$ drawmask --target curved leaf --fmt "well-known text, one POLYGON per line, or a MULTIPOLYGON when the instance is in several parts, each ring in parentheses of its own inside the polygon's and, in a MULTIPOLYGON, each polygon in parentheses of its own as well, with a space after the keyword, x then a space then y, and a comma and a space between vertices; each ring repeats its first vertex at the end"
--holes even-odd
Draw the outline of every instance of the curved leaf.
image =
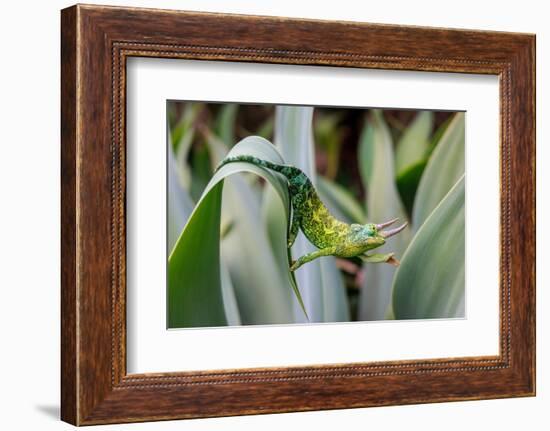
POLYGON ((219 231, 221 207, 221 198, 223 183, 216 183, 195 208, 175 246, 169 258, 168 271, 168 328, 211 326, 226 326, 227 322, 221 288, 219 246, 219 231))
MULTIPOLYGON (((282 207, 283 202, 277 198, 277 193, 273 187, 268 186, 264 188, 261 206, 261 219, 266 230, 279 273, 284 273, 289 271, 289 263, 292 259, 290 250, 287 246, 289 224, 286 218, 287 211, 282 207)), ((293 323, 300 322, 309 322, 308 316, 305 312, 305 306, 302 301, 298 304, 294 303, 288 309, 292 310, 293 317, 293 323)), ((293 289, 297 289, 295 273, 290 273, 294 282, 291 286, 293 289)), ((303 292, 303 286, 300 287, 303 292)), ((263 272, 263 268, 259 270, 263 272)), ((299 290, 296 291, 300 294, 299 290)))
MULTIPOLYGON (((234 284, 242 322, 248 324, 293 323, 293 305, 300 307, 299 302, 295 301, 291 289, 295 287, 289 275, 289 261, 287 256, 286 267, 278 264, 277 255, 286 252, 287 213, 275 191, 274 196, 277 206, 273 209, 275 217, 279 218, 284 225, 275 250, 269 240, 261 215, 261 204, 244 179, 239 176, 235 176, 227 180, 224 190, 224 211, 231 215, 232 229, 222 242, 222 258, 227 265, 234 284)), ((301 309, 300 314, 305 315, 301 309)))
POLYGON ((399 192, 408 213, 411 214, 418 185, 424 170, 427 164, 428 158, 422 160, 404 170, 397 178, 396 181, 399 192))
MULTIPOLYGON (((233 163, 224 166, 216 172, 208 184, 180 236, 169 259, 168 270, 168 319, 170 327, 209 326, 219 326, 228 324, 222 289, 220 269, 220 221, 223 180, 234 173, 249 172, 262 176, 273 186, 282 203, 283 219, 288 220, 289 199, 286 183, 282 177, 268 170, 245 163, 233 163)), ((252 242, 252 250, 241 250, 251 269, 256 268, 262 275, 261 280, 257 280, 252 290, 247 291, 248 295, 256 293, 256 297, 250 300, 248 296, 237 295, 243 323, 290 323, 292 319, 291 306, 293 299, 289 291, 285 291, 280 287, 290 285, 301 302, 301 298, 291 273, 288 270, 282 274, 277 271, 275 260, 271 254, 272 263, 258 262, 253 261, 259 255, 252 242), (264 312, 259 322, 249 322, 247 312, 262 303, 264 312)), ((278 163, 284 162, 274 146, 263 138, 249 137, 237 144, 227 155, 249 154, 278 163)), ((238 294, 238 280, 234 280, 236 290, 238 294)), ((228 267, 231 272, 232 262, 228 260, 228 267)), ((254 239, 261 244, 261 236, 254 239)), ((228 236, 237 231, 235 227, 228 236)))
POLYGON ((463 175, 446 196, 426 220, 414 237, 401 260, 401 264, 396 274, 393 287, 393 312, 396 319, 415 319, 464 317, 465 279, 465 179, 463 175))
POLYGON ((454 117, 451 114, 446 120, 441 123, 432 136, 430 141, 429 152, 433 151, 440 141, 444 133, 454 117))
MULTIPOLYGON (((346 294, 341 274, 337 267, 335 257, 327 256, 306 264, 296 271, 296 279, 304 299, 304 303, 311 322, 320 322, 345 320, 349 312, 346 294)), ((276 144, 287 163, 299 167, 311 180, 316 187, 317 184, 317 176, 315 168, 315 159, 312 128, 313 107, 277 106, 275 122, 275 138, 276 144)), ((292 255, 296 258, 317 249, 300 232, 292 248, 292 255)), ((304 322, 304 317, 300 309, 295 309, 295 318, 297 322, 304 322)))
POLYGON ((411 167, 424 159, 429 147, 429 138, 433 128, 433 122, 434 120, 432 111, 420 111, 416 116, 410 125, 406 128, 396 146, 396 158, 395 162, 397 175, 400 176, 411 167))
MULTIPOLYGON (((360 161, 360 172, 367 191, 367 201, 368 217, 370 222, 379 223, 398 217, 402 222, 407 220, 406 214, 399 196, 395 182, 393 143, 389 130, 379 110, 373 110, 371 119, 366 126, 362 134, 359 151, 360 161)), ((361 289, 359 304, 359 320, 384 320, 386 310, 390 304, 391 290, 395 268, 390 265, 379 265, 366 265, 365 270, 365 280, 361 289)), ((385 245, 378 249, 376 253, 394 253, 398 260, 410 239, 410 229, 407 228, 398 235, 389 238, 385 245)))
MULTIPOLYGON (((288 273, 290 257, 286 245, 289 211, 281 208, 281 200, 277 195, 284 193, 282 189, 273 190, 274 201, 271 216, 277 218, 284 227, 278 234, 276 246, 272 248, 269 235, 262 221, 260 202, 261 195, 257 195, 248 180, 239 176, 230 179, 224 186, 225 213, 231 218, 232 232, 223 239, 222 246, 222 258, 227 265, 234 284, 242 322, 245 324, 292 323, 293 305, 297 308, 297 314, 307 321, 307 317, 293 273, 290 279, 285 279, 281 274, 288 273), (298 302, 289 296, 289 280, 291 289, 296 293, 298 302)), ((227 154, 228 145, 212 133, 208 133, 206 141, 209 148, 213 166, 219 165, 225 155, 238 154, 255 154, 260 151, 259 158, 276 156, 276 163, 285 163, 280 155, 271 143, 259 137, 248 138, 242 141, 231 152, 227 154), (257 142, 270 145, 264 151, 259 147, 247 149, 257 142)), ((279 181, 276 186, 282 185, 288 195, 286 180, 271 171, 243 162, 235 165, 245 166, 244 171, 267 172, 279 181)))
POLYGON ((434 209, 453 186, 464 173, 465 161, 465 117, 464 113, 456 113, 443 134, 431 156, 420 180, 415 199, 412 218, 414 231, 419 228, 434 209))

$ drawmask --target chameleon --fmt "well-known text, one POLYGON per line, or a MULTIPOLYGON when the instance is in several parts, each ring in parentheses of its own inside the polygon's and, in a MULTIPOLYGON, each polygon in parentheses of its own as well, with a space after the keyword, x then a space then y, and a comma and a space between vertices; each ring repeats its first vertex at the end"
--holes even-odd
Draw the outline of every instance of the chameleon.
POLYGON ((290 270, 295 271, 303 265, 320 257, 329 255, 345 258, 360 257, 364 262, 377 263, 386 262, 397 266, 400 262, 394 258, 394 253, 384 254, 367 254, 367 252, 385 244, 386 239, 402 231, 407 226, 406 222, 400 226, 386 231, 382 230, 398 221, 398 218, 379 224, 370 223, 364 224, 349 224, 337 219, 322 202, 313 184, 304 172, 295 166, 284 164, 278 164, 249 155, 228 156, 221 162, 216 171, 228 163, 245 162, 274 171, 284 176, 287 182, 291 203, 292 214, 287 246, 290 248, 294 243, 300 229, 306 237, 318 250, 306 254, 291 262, 290 270))

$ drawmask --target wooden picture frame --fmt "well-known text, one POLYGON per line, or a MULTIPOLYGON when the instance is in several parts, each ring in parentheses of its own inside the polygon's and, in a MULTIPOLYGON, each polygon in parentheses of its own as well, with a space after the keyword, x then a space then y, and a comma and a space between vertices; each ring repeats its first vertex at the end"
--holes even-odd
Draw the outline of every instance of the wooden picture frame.
POLYGON ((61 41, 62 119, 61 177, 62 235, 61 416, 64 421, 78 425, 346 408, 535 395, 535 35, 371 24, 79 5, 62 10, 61 41), (143 374, 126 374, 125 187, 125 67, 127 58, 134 56, 308 65, 322 65, 399 70, 452 72, 498 75, 500 84, 501 211, 500 228, 500 355, 494 356, 237 370, 143 374))

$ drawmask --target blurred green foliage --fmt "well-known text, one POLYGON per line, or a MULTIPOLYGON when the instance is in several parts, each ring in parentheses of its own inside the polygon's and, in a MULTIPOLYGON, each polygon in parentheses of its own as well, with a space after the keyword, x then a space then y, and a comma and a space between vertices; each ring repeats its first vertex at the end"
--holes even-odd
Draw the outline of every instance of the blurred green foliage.
MULTIPOLYGON (((259 105, 170 102, 168 109, 169 134, 168 159, 168 303, 169 327, 213 326, 446 317, 464 316, 464 113, 426 111, 370 110, 259 105), (248 153, 298 166, 312 179, 323 201, 335 216, 349 223, 381 222, 396 217, 409 221, 409 228, 389 241, 379 252, 393 251, 403 261, 399 268, 381 264, 364 264, 357 259, 322 258, 308 264, 293 274, 288 271, 290 253, 286 248, 289 208, 288 192, 284 182, 277 174, 243 163, 227 165, 213 177, 214 168, 229 152, 248 153)), ((295 257, 312 250, 313 246, 301 234, 290 252, 295 257)))

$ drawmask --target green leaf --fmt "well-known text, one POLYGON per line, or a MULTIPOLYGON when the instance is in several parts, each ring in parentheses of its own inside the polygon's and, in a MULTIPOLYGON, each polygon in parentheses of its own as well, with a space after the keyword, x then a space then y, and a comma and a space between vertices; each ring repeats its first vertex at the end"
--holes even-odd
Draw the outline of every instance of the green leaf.
MULTIPOLYGON (((277 193, 273 187, 268 186, 264 189, 261 210, 263 223, 266 227, 267 232, 279 272, 284 273, 289 271, 289 263, 292 259, 290 250, 287 246, 287 242, 289 226, 289 222, 283 215, 290 214, 282 206, 283 204, 281 200, 277 198, 277 193)), ((305 306, 301 298, 301 294, 298 288, 294 272, 291 272, 292 281, 291 286, 300 302, 298 308, 295 303, 291 308, 294 316, 294 322, 309 322, 309 317, 305 310, 305 306)))
POLYGON ((224 207, 231 216, 233 223, 231 231, 222 241, 222 255, 228 266, 235 288, 242 321, 247 324, 293 323, 293 304, 297 306, 301 315, 307 319, 300 303, 300 296, 289 269, 289 260, 287 255, 286 267, 278 265, 277 254, 287 253, 287 212, 276 192, 274 196, 278 204, 274 209, 274 216, 286 224, 278 238, 277 249, 273 249, 261 217, 261 204, 244 178, 235 177, 227 181, 224 193, 224 207), (297 301, 293 298, 292 289, 296 294, 297 301))
POLYGON ((210 156, 208 148, 204 145, 199 145, 191 154, 191 160, 190 165, 192 168, 192 179, 189 190, 191 196, 194 201, 198 201, 202 194, 212 175, 212 170, 210 156))
POLYGON ((232 326, 240 325, 242 324, 234 287, 226 264, 222 260, 220 267, 220 273, 223 304, 228 326, 232 326))
POLYGON ((183 111, 177 123, 169 131, 171 136, 169 140, 172 144, 177 166, 177 170, 180 184, 188 191, 191 187, 192 174, 190 165, 188 163, 188 159, 195 136, 195 125, 196 119, 203 107, 203 103, 188 102, 183 105, 183 111))
POLYGON ((397 185, 400 195, 407 210, 407 214, 411 214, 414 203, 414 200, 420 179, 427 164, 428 158, 425 158, 406 169, 397 177, 397 185))
MULTIPOLYGON (((374 180, 374 174, 373 176, 375 151, 379 146, 374 144, 375 138, 375 128, 373 125, 372 117, 374 117, 374 109, 373 114, 363 129, 360 139, 358 151, 359 171, 364 186, 368 189, 368 182, 374 180)), ((391 136, 379 132, 377 140, 383 139, 388 140, 393 144, 391 140, 391 136)), ((390 171, 394 172, 394 168, 392 166, 390 171)), ((368 212, 368 202, 366 202, 367 208, 367 214, 368 212)), ((392 160, 393 158, 393 147, 392 149, 392 160)))
MULTIPOLYGON (((371 118, 363 131, 360 143, 359 154, 360 158, 359 163, 360 171, 367 193, 367 205, 369 222, 380 223, 397 217, 403 222, 407 220, 406 214, 395 184, 395 165, 392 139, 388 128, 379 110, 373 110, 371 118)), ((395 268, 390 265, 372 265, 368 264, 365 268, 365 280, 361 289, 358 314, 360 320, 380 320, 384 318, 386 311, 390 304, 391 290, 395 268)), ((388 239, 385 245, 376 250, 381 253, 395 253, 398 260, 406 247, 410 238, 410 229, 406 227, 404 231, 388 239)))
MULTIPOLYGON (((169 259, 168 272, 168 319, 170 327, 209 326, 227 325, 228 321, 220 270, 220 232, 222 191, 225 178, 235 173, 250 172, 264 177, 275 189, 284 209, 283 218, 288 221, 289 198, 286 183, 279 175, 247 163, 232 163, 224 166, 211 178, 180 236, 169 259)), ((265 233, 254 237, 254 225, 247 225, 255 216, 253 212, 253 217, 238 221, 224 240, 224 246, 237 231, 238 249, 225 256, 237 296, 241 320, 244 324, 255 323, 292 323, 292 306, 295 294, 300 303, 300 296, 290 271, 279 273, 265 233), (253 231, 245 242, 240 235, 248 230, 253 231), (244 270, 233 270, 244 262, 244 270), (288 288, 289 284, 294 290, 294 295, 288 288), (268 250, 262 256, 261 250, 268 250), (232 257, 238 257, 237 264, 232 257)), ((249 137, 237 144, 227 155, 248 154, 277 163, 283 163, 282 158, 268 141, 258 137, 249 137)), ((228 201, 236 205, 237 201, 228 201)))
POLYGON ((214 131, 217 136, 228 146, 232 146, 235 141, 235 123, 239 107, 239 105, 235 103, 229 103, 222 106, 219 113, 217 117, 214 131))
POLYGON ((410 125, 406 128, 397 144, 396 151, 396 159, 395 161, 397 174, 400 175, 411 167, 424 159, 428 150, 429 144, 429 138, 433 128, 433 111, 420 111, 410 125))
POLYGON ((320 277, 322 284, 322 305, 323 303, 322 318, 322 322, 346 322, 350 321, 350 309, 343 279, 341 273, 337 267, 335 258, 331 256, 319 259, 320 277))
MULTIPOLYGON (((179 147, 186 135, 194 131, 194 123, 198 115, 203 107, 203 103, 193 102, 186 102, 183 107, 183 111, 176 124, 171 129, 172 135, 170 141, 174 149, 174 153, 178 153, 179 147)), ((171 103, 171 107, 174 107, 178 104, 176 103, 171 103)), ((172 109, 168 112, 174 113, 174 109, 172 109)))
POLYGON ((169 259, 168 272, 168 326, 172 328, 211 326, 224 326, 228 324, 225 312, 221 287, 219 243, 219 231, 223 183, 216 182, 196 207, 185 227, 169 259))
POLYGON ((465 179, 463 175, 421 226, 403 256, 393 284, 393 312, 396 319, 450 318, 464 316, 465 292, 465 179))
POLYGON ((312 131, 312 126, 313 108, 309 107, 291 106, 277 106, 275 117, 275 145, 280 151, 286 163, 299 167, 311 180, 315 185, 316 179, 315 158, 312 131))
POLYGON ((349 191, 339 184, 320 175, 317 179, 317 190, 322 200, 329 209, 333 215, 339 219, 348 223, 366 223, 366 215, 361 205, 349 191))
POLYGON ((321 114, 322 111, 317 113, 316 117, 314 130, 316 143, 324 151, 326 158, 326 167, 325 176, 331 179, 335 178, 340 166, 340 152, 343 140, 344 130, 339 124, 342 118, 342 112, 338 112, 327 114, 321 114))
POLYGON ((212 170, 215 170, 216 168, 227 154, 231 146, 221 139, 216 135, 209 130, 206 129, 203 134, 205 138, 205 142, 208 149, 210 158, 211 166, 212 170))
POLYGON ((272 115, 265 120, 265 121, 259 128, 256 132, 256 135, 260 136, 268 140, 272 140, 274 127, 274 121, 272 115))
MULTIPOLYGON (((289 273, 289 264, 291 257, 286 246, 289 210, 281 207, 279 195, 284 192, 280 189, 273 192, 274 201, 272 211, 273 215, 284 227, 278 236, 276 246, 273 248, 261 218, 262 212, 259 201, 261 195, 257 196, 251 186, 244 178, 235 177, 225 187, 226 212, 232 220, 232 232, 224 240, 222 246, 222 255, 227 263, 236 287, 236 292, 243 324, 279 323, 291 323, 293 303, 298 310, 297 314, 307 321, 308 317, 294 277, 294 273, 290 273, 290 278, 284 278, 281 274, 289 273), (288 297, 289 287, 294 291, 297 301, 288 297), (281 255, 286 257, 286 261, 280 259, 281 255), (272 297, 271 302, 265 300, 272 297), (268 280, 264 281, 265 276, 268 280)), ((209 148, 213 166, 219 165, 227 151, 227 145, 212 133, 208 133, 206 142, 209 148)), ((240 163, 260 172, 267 172, 279 181, 278 185, 282 184, 288 196, 286 180, 271 171, 246 163, 240 163)), ((262 144, 268 143, 279 158, 277 163, 285 162, 268 141, 262 140, 262 144)), ((240 154, 244 154, 242 142, 239 146, 240 154)), ((255 142, 247 137, 247 142, 255 142)), ((255 140, 263 139, 255 136, 255 140)))
POLYGON ((191 168, 188 163, 188 159, 191 149, 195 133, 194 129, 190 129, 188 132, 183 135, 179 142, 176 152, 175 157, 176 163, 178 167, 178 178, 181 185, 188 191, 191 187, 192 177, 192 173, 191 168))
POLYGON ((465 118, 464 113, 456 113, 454 117, 440 139, 440 140, 432 154, 422 175, 417 191, 412 213, 413 229, 417 230, 452 187, 464 173, 465 161, 465 118))
POLYGON ((433 151, 440 141, 443 135, 450 123, 453 119, 453 116, 451 115, 442 123, 440 125, 434 133, 431 139, 430 143, 430 147, 429 152, 433 151))
MULTIPOLYGON (((341 274, 336 265, 335 257, 328 256, 309 263, 297 270, 295 276, 303 296, 304 302, 309 318, 313 322, 341 321, 349 317, 349 307, 347 303, 347 298, 341 274)), ((275 138, 276 144, 287 163, 301 168, 316 186, 317 176, 315 168, 315 159, 312 129, 313 107, 277 106, 275 121, 275 138)), ((295 259, 317 249, 300 232, 292 248, 292 254, 295 259)), ((295 317, 297 322, 304 321, 303 316, 295 310, 295 317)))
POLYGON ((168 246, 168 250, 171 251, 193 209, 194 205, 188 192, 180 184, 178 173, 178 169, 173 152, 172 146, 167 146, 168 158, 168 246))

